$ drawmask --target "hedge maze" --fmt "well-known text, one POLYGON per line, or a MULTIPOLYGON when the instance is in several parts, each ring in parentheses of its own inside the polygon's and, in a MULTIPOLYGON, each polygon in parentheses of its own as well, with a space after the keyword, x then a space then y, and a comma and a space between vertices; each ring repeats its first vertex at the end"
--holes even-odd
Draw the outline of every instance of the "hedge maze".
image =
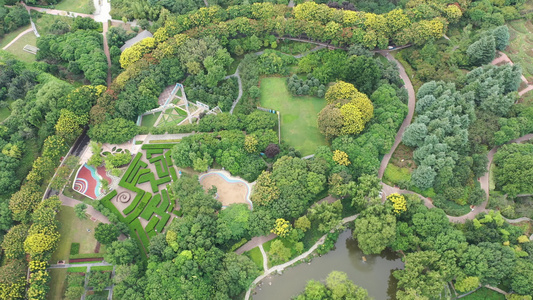
POLYGON ((166 184, 178 179, 176 171, 172 166, 171 152, 170 150, 174 144, 146 144, 141 147, 146 154, 145 158, 149 164, 142 160, 143 153, 139 152, 135 157, 123 176, 119 182, 119 186, 127 190, 118 194, 117 190, 114 190, 100 200, 102 204, 118 216, 119 220, 127 224, 130 230, 130 236, 136 237, 141 247, 142 251, 146 256, 150 238, 163 231, 165 227, 169 222, 170 218, 175 206, 174 201, 170 201, 169 195, 166 189, 166 184), (121 212, 113 203, 112 201, 125 203, 128 205, 121 212), (139 186, 144 183, 149 183, 151 191, 143 190, 139 186), (143 228, 141 219, 148 221, 147 225, 143 228), (151 172, 155 167, 155 173, 151 172), (151 169, 149 165, 153 165, 151 169))

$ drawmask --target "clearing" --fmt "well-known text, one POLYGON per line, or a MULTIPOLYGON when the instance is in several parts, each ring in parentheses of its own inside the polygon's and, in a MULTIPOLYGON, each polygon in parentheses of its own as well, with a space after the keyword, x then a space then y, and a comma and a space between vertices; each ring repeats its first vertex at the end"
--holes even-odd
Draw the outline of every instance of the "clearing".
POLYGON ((252 204, 249 198, 251 189, 250 184, 242 179, 232 176, 228 172, 218 171, 214 171, 205 174, 199 177, 199 180, 205 190, 209 189, 214 185, 217 189, 216 199, 222 203, 223 207, 236 203, 248 204, 249 208, 252 209, 252 204))
POLYGON ((22 36, 14 43, 7 48, 6 51, 9 52, 15 56, 20 60, 26 62, 30 63, 36 61, 36 55, 30 53, 23 50, 24 46, 29 45, 36 46, 37 38, 33 32, 28 32, 22 36))
MULTIPOLYGON (((63 260, 68 261, 70 256, 70 250, 72 243, 80 243, 79 254, 89 254, 86 256, 94 256, 94 252, 97 242, 94 236, 94 230, 98 223, 99 222, 94 222, 89 219, 81 220, 75 215, 73 207, 63 206, 57 216, 60 225, 59 232, 61 236, 57 250, 52 255, 51 263, 57 263, 58 260, 63 260)), ((101 245, 99 253, 97 256, 101 257, 104 252, 105 246, 101 245)))
POLYGON ((274 77, 262 78, 260 83, 261 99, 261 106, 265 108, 272 109, 280 112, 281 116, 281 138, 291 146, 300 151, 302 155, 309 155, 314 153, 317 147, 327 145, 325 138, 318 129, 317 121, 319 112, 325 107, 326 103, 324 99, 307 96, 292 96, 287 89, 286 78, 274 77))
POLYGON ((72 12, 82 13, 87 14, 91 14, 93 13, 95 9, 94 4, 92 0, 62 0, 61 2, 55 5, 55 9, 58 10, 62 10, 72 12))

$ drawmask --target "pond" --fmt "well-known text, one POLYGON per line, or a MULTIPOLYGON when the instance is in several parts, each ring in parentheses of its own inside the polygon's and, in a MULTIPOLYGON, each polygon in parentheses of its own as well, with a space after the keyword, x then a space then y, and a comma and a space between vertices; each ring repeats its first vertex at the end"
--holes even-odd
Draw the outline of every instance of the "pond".
POLYGON ((392 272, 397 269, 401 269, 404 265, 400 258, 392 251, 385 251, 380 255, 364 255, 351 235, 351 230, 347 230, 339 235, 339 239, 335 245, 336 249, 321 257, 315 257, 310 264, 305 263, 286 269, 282 275, 274 275, 266 277, 260 286, 256 287, 254 291, 253 300, 282 299, 290 299, 303 291, 307 282, 312 279, 324 281, 327 276, 330 272, 335 270, 347 273, 349 278, 357 285, 362 287, 368 290, 370 296, 377 300, 388 299, 395 299, 396 287, 397 280, 392 276, 392 272), (366 262, 363 261, 363 255, 366 259, 366 262))

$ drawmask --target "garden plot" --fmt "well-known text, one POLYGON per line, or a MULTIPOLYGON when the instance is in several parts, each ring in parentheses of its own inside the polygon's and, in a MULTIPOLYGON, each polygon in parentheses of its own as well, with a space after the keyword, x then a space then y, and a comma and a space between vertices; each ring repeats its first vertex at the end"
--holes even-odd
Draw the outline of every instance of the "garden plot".
POLYGON ((158 233, 163 232, 170 219, 175 217, 179 212, 174 210, 176 203, 170 200, 167 189, 167 185, 178 178, 176 170, 172 162, 170 149, 174 144, 147 144, 142 146, 142 151, 137 154, 121 179, 118 188, 112 191, 101 200, 102 204, 118 216, 119 220, 127 224, 130 229, 130 235, 137 238, 145 255, 149 245, 149 240, 158 233))

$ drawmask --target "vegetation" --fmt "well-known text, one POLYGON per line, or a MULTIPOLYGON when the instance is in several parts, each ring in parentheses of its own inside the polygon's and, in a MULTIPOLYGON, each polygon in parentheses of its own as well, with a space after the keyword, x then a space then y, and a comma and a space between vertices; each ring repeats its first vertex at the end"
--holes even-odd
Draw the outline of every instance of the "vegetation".
POLYGON ((368 296, 368 292, 364 288, 359 287, 349 280, 347 274, 339 271, 333 271, 327 276, 325 284, 319 281, 312 280, 308 282, 305 288, 305 291, 296 297, 295 300, 317 299, 317 297, 320 299, 354 299, 361 300, 372 299, 368 296))

